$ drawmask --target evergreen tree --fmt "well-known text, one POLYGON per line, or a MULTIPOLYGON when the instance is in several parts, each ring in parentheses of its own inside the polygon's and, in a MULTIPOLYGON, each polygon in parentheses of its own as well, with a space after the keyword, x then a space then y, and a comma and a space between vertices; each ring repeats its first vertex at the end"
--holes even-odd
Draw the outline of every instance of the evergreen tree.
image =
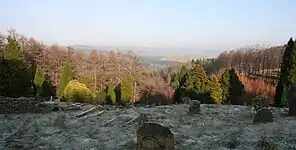
POLYGON ((243 101, 241 101, 241 96, 244 92, 245 90, 244 86, 240 80, 239 79, 234 69, 232 68, 233 69, 229 70, 230 82, 229 80, 230 84, 229 95, 229 99, 231 103, 231 104, 238 105, 243 104, 243 101))
POLYGON ((190 73, 184 76, 183 79, 185 82, 184 87, 186 90, 184 95, 185 95, 191 98, 192 99, 197 99, 204 103, 209 103, 209 92, 210 90, 208 84, 208 79, 206 75, 204 70, 200 64, 196 64, 194 68, 190 71, 190 73))
POLYGON ((62 98, 64 94, 64 90, 67 85, 73 78, 72 68, 70 63, 68 61, 64 66, 61 74, 60 81, 57 93, 59 98, 62 98))
POLYGON ((289 84, 294 84, 296 83, 296 79, 295 75, 296 71, 296 48, 295 43, 292 38, 290 38, 287 44, 284 52, 282 61, 281 66, 280 78, 278 82, 276 87, 275 100, 275 105, 280 106, 286 105, 287 103, 286 97, 287 93, 284 92, 288 91, 285 89, 287 88, 289 84))
POLYGON ((44 97, 48 97, 53 96, 54 98, 55 94, 55 90, 50 80, 50 78, 46 73, 44 81, 42 85, 42 95, 40 96, 44 97))
POLYGON ((4 52, 3 56, 4 54, 4 59, 9 60, 19 60, 19 61, 23 59, 24 55, 22 49, 21 51, 21 47, 18 42, 14 36, 8 36, 7 39, 7 45, 5 47, 4 52))
POLYGON ((189 69, 184 65, 182 65, 182 66, 177 77, 178 77, 179 82, 181 82, 181 81, 185 75, 189 72, 189 69))
POLYGON ((240 100, 241 96, 244 92, 244 86, 238 78, 238 77, 234 69, 232 68, 233 69, 228 69, 223 72, 220 83, 222 91, 222 103, 227 104, 241 104, 244 103, 240 100))
POLYGON ((111 104, 115 104, 116 102, 116 94, 114 90, 114 86, 110 84, 109 86, 108 84, 107 94, 108 92, 108 98, 107 99, 110 103, 111 104))
POLYGON ((125 77, 122 82, 121 87, 121 103, 124 104, 131 102, 133 99, 134 93, 133 89, 134 91, 133 86, 133 77, 130 75, 129 75, 125 77))
POLYGON ((37 95, 40 96, 42 95, 42 86, 45 79, 45 77, 43 71, 39 68, 38 68, 35 73, 34 82, 35 85, 37 90, 37 95))
POLYGON ((216 104, 220 104, 222 101, 222 90, 218 81, 217 77, 214 75, 212 75, 209 79, 209 80, 210 96, 214 103, 216 104))
POLYGON ((229 72, 230 71, 226 70, 222 73, 220 82, 222 93, 222 103, 224 104, 228 104, 229 102, 229 97, 230 81, 230 77, 229 72))
POLYGON ((197 64, 189 74, 186 78, 185 85, 186 89, 189 90, 196 91, 198 93, 204 93, 208 91, 208 89, 207 84, 208 80, 204 70, 201 65, 197 64))
POLYGON ((8 35, 7 42, 9 42, 5 45, 3 55, 4 55, 3 59, 0 60, 0 95, 8 97, 12 97, 29 96, 33 93, 31 89, 33 85, 33 81, 32 83, 33 78, 23 60, 23 54, 20 46, 18 42, 15 37, 9 36, 8 35))

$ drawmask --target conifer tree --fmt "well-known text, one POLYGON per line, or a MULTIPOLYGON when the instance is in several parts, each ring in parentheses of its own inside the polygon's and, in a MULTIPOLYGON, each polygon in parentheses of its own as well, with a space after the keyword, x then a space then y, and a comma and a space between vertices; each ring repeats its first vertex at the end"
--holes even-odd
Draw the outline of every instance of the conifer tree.
POLYGON ((108 100, 109 100, 111 104, 115 104, 116 102, 116 94, 114 90, 114 86, 110 84, 109 86, 108 84, 107 94, 108 92, 108 100))
POLYGON ((187 77, 185 82, 185 86, 187 90, 197 91, 195 92, 199 93, 204 93, 208 91, 207 83, 208 81, 207 77, 204 70, 201 65, 197 64, 191 71, 187 77))
POLYGON ((210 96, 214 103, 216 104, 220 104, 222 101, 222 90, 216 76, 214 75, 212 75, 209 79, 209 80, 210 96))
POLYGON ((180 70, 178 75, 177 76, 180 83, 181 81, 185 75, 189 72, 189 69, 184 65, 183 64, 180 70))
POLYGON ((296 82, 296 75, 295 77, 296 69, 296 48, 295 43, 293 40, 293 38, 290 38, 287 44, 284 52, 282 61, 281 66, 280 78, 278 82, 276 87, 275 100, 275 105, 279 106, 283 106, 287 105, 286 94, 287 96, 287 88, 289 84, 295 84, 296 82))
POLYGON ((21 47, 18 42, 14 36, 8 36, 7 39, 7 43, 4 50, 4 59, 9 60, 22 60, 24 55, 22 49, 21 51, 21 47))
POLYGON ((60 81, 57 93, 60 99, 61 97, 62 99, 64 92, 64 90, 67 85, 73 78, 72 68, 70 63, 68 62, 67 61, 63 68, 60 79, 60 81))
POLYGON ((43 91, 42 90, 42 86, 45 79, 45 77, 43 71, 39 68, 38 68, 35 73, 34 82, 35 85, 37 89, 37 93, 36 97, 37 95, 40 96, 41 96, 43 91))
POLYGON ((23 60, 23 53, 19 44, 15 37, 11 36, 7 36, 7 43, 4 48, 3 57, 3 59, 1 59, 0 66, 0 95, 10 97, 30 96, 31 95, 31 91, 30 91, 33 84, 32 79, 33 81, 33 77, 28 70, 28 69, 23 60))
POLYGON ((220 83, 222 91, 222 103, 227 104, 242 104, 242 100, 241 102, 240 97, 244 92, 244 86, 238 78, 238 77, 234 69, 232 68, 233 69, 228 69, 224 71, 221 77, 220 83))
POLYGON ((222 73, 220 82, 222 93, 222 103, 224 104, 228 104, 229 102, 229 95, 230 81, 230 77, 228 69, 226 70, 222 73))
POLYGON ((245 90, 244 86, 240 80, 239 79, 234 69, 232 68, 233 69, 229 70, 230 82, 229 80, 230 84, 229 92, 230 96, 229 94, 229 99, 231 103, 231 104, 238 105, 243 104, 243 101, 241 101, 241 96, 244 92, 245 90))
POLYGON ((121 103, 124 104, 131 102, 133 99, 134 92, 133 85, 133 77, 130 75, 126 76, 122 81, 121 88, 121 103))

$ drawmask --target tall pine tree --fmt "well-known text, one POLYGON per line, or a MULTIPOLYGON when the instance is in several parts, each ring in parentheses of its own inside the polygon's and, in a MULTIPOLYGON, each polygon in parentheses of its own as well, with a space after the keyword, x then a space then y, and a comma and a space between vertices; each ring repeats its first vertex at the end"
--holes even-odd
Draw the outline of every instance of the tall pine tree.
POLYGON ((59 98, 62 98, 64 94, 64 90, 67 85, 69 82, 70 81, 73 79, 72 67, 70 63, 68 62, 67 61, 62 70, 62 72, 61 74, 59 86, 57 92, 59 98))
POLYGON ((212 75, 209 79, 209 80, 210 96, 213 102, 213 103, 217 104, 221 104, 222 100, 222 90, 218 81, 217 77, 214 75, 212 75))
POLYGON ((222 93, 222 102, 223 104, 227 104, 231 103, 229 101, 229 95, 230 81, 230 77, 228 69, 224 71, 221 76, 220 82, 222 93))
POLYGON ((280 78, 277 84, 276 89, 275 98, 275 102, 274 102, 276 106, 283 106, 287 105, 286 94, 287 96, 287 88, 289 84, 294 84, 296 83, 296 79, 295 75, 296 71, 296 50, 295 43, 293 40, 293 38, 290 38, 287 44, 284 52, 282 61, 281 66, 280 78))
POLYGON ((130 75, 129 75, 125 77, 122 82, 121 87, 121 102, 122 104, 126 104, 132 101, 133 99, 134 94, 133 81, 133 77, 130 75))

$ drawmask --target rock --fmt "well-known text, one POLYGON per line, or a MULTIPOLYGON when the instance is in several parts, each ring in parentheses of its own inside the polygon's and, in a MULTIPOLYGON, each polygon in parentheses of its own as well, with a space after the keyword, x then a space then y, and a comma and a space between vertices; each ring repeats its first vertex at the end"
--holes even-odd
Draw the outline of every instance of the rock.
POLYGON ((291 85, 293 86, 289 86, 287 92, 287 98, 286 96, 289 106, 289 110, 288 115, 291 116, 296 116, 296 85, 291 85))
POLYGON ((254 117, 254 118, 253 122, 256 123, 263 123, 272 122, 273 120, 273 115, 271 111, 272 110, 270 110, 267 108, 262 108, 258 110, 254 117))
POLYGON ((196 100, 192 100, 190 104, 188 105, 190 105, 189 109, 189 113, 194 114, 200 112, 200 101, 196 100))
POLYGON ((189 97, 183 97, 181 101, 186 104, 190 104, 191 100, 189 97))
POLYGON ((145 114, 140 114, 140 115, 137 120, 138 124, 138 128, 139 128, 145 123, 149 121, 149 119, 147 115, 145 114))
POLYGON ((59 114, 61 115, 58 115, 54 123, 54 125, 60 127, 61 128, 65 128, 65 115, 59 114))
POLYGON ((174 143, 175 145, 174 139, 174 135, 170 130, 169 128, 156 123, 144 123, 137 131, 137 142, 136 149, 139 150, 174 150, 174 143))
POLYGON ((251 113, 254 114, 260 109, 266 107, 264 108, 268 108, 269 104, 268 98, 266 94, 262 94, 260 95, 259 95, 252 99, 252 106, 251 113))

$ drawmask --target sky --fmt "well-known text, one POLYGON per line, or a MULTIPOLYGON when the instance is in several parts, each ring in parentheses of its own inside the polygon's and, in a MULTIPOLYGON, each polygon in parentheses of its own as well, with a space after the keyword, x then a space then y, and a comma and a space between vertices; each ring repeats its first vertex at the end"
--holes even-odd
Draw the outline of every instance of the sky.
POLYGON ((296 33, 296 21, 295 17, 296 11, 295 7, 296 5, 296 0, 7 0, 1 1, 0 10, 0 32, 4 32, 9 28, 13 28, 17 31, 27 36, 33 37, 47 44, 58 43, 64 45, 80 44, 89 45, 130 45, 158 47, 187 47, 194 48, 198 50, 222 50, 235 48, 258 44, 271 45, 285 44, 290 37, 295 37, 296 33))

